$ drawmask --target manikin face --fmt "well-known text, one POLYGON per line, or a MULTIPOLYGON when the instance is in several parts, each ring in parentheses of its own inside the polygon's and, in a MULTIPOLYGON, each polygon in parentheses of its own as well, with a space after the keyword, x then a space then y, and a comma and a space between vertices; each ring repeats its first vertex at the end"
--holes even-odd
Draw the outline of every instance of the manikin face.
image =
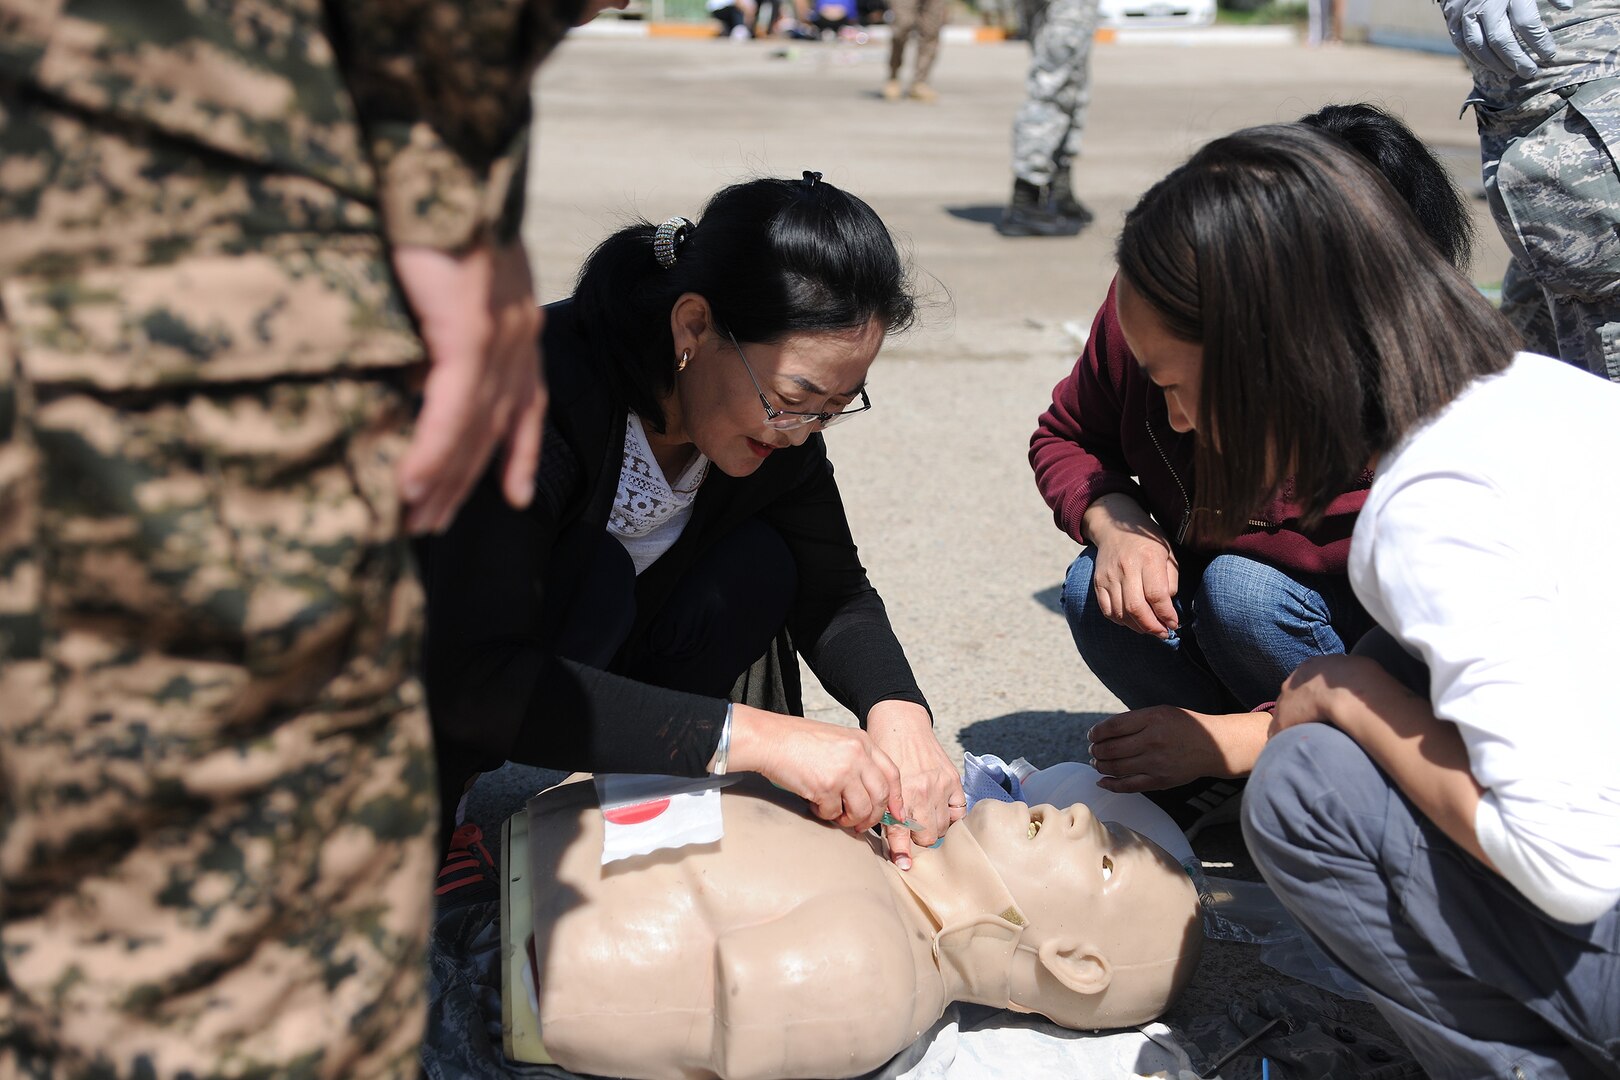
POLYGON ((1089 937, 1108 937, 1111 926, 1135 924, 1146 907, 1157 905, 1167 890, 1179 895, 1190 883, 1184 870, 1161 848, 1119 824, 1099 822, 1083 803, 1067 808, 982 801, 964 821, 1001 876, 1035 931, 1054 931, 1071 926, 1083 927, 1089 937))
POLYGON ((840 411, 859 402, 860 392, 884 339, 883 327, 875 321, 854 330, 793 334, 775 342, 736 342, 715 327, 704 301, 689 294, 678 301, 674 312, 676 351, 691 350, 686 367, 677 374, 674 394, 665 402, 669 436, 689 441, 724 473, 735 478, 752 474, 774 451, 802 443, 821 427, 817 424, 781 430, 767 426, 761 391, 775 410, 810 413, 840 411))
POLYGON ((1065 808, 981 801, 957 828, 968 828, 994 866, 1027 921, 1011 971, 1010 1007, 1040 1013, 1067 1027, 1086 1029, 1137 1024, 1160 1014, 1191 977, 1203 942, 1196 889, 1184 870, 1165 851, 1123 826, 1099 822, 1082 803, 1065 808))
POLYGON ((1121 275, 1116 286, 1116 312, 1126 341, 1148 378, 1165 393, 1170 425, 1176 432, 1185 433, 1194 430, 1197 417, 1203 362, 1203 350, 1200 344, 1185 341, 1170 332, 1161 317, 1121 275))

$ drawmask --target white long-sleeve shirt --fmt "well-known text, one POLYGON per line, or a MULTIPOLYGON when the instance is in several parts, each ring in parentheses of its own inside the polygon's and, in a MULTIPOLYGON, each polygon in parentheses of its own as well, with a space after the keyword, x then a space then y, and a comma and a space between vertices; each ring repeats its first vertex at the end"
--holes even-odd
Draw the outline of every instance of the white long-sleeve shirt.
POLYGON ((1486 790, 1473 823, 1480 845, 1506 879, 1550 917, 1569 923, 1590 923, 1620 901, 1620 628, 1620 387, 1546 357, 1521 352, 1505 372, 1478 382, 1383 459, 1355 529, 1349 563, 1351 584, 1373 618, 1429 666, 1434 713, 1459 727, 1475 780, 1486 790))

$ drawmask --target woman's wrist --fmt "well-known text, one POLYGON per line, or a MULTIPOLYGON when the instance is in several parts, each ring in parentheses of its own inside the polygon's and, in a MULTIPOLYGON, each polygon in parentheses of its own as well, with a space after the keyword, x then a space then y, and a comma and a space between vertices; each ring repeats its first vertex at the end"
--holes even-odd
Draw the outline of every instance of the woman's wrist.
POLYGON ((715 752, 710 761, 708 769, 711 776, 724 776, 728 771, 730 760, 730 751, 734 730, 734 704, 728 702, 715 752))
POLYGON ((886 699, 873 705, 867 713, 865 727, 870 732, 880 727, 899 728, 912 727, 932 731, 933 717, 923 705, 903 699, 886 699))
MULTIPOLYGON (((771 715, 759 709, 742 704, 734 704, 729 707, 727 722, 731 728, 727 769, 729 773, 754 772, 769 775, 771 762, 764 756, 770 745, 770 738, 762 737, 761 726, 768 726, 771 715)), ((712 771, 715 762, 712 758, 709 765, 712 771)))
POLYGON ((1121 492, 1109 492, 1094 499, 1081 516, 1080 523, 1084 539, 1093 544, 1100 544, 1111 533, 1123 528, 1132 528, 1139 530, 1144 526, 1155 527, 1151 517, 1134 498, 1121 492))
POLYGON ((1221 732, 1216 741, 1224 778, 1240 778, 1249 776, 1268 740, 1272 716, 1270 711, 1255 711, 1228 715, 1215 729, 1221 732))

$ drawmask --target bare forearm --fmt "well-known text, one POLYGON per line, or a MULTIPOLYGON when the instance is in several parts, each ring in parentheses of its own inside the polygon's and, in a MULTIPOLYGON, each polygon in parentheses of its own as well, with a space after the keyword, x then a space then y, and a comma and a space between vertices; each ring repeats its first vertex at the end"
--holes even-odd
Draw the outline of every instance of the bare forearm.
POLYGON ((1103 534, 1113 531, 1127 530, 1140 533, 1144 529, 1158 530, 1150 515, 1132 496, 1119 492, 1110 492, 1093 500, 1081 516, 1081 528, 1085 537, 1093 543, 1100 543, 1103 534))
POLYGON ((1479 844, 1473 823, 1484 790, 1471 773, 1465 745, 1455 725, 1437 718, 1428 702, 1390 679, 1369 685, 1337 688, 1328 692, 1326 711, 1331 722, 1352 737, 1391 778, 1402 793, 1449 838, 1489 868, 1496 869, 1479 844))

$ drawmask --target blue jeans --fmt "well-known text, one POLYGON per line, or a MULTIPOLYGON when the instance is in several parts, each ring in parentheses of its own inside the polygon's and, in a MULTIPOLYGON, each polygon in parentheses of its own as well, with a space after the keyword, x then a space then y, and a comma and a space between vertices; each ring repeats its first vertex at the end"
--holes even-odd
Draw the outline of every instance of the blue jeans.
POLYGON ((1092 590, 1096 548, 1087 546, 1070 566, 1062 594, 1068 624, 1082 659, 1102 683, 1130 709, 1165 704, 1211 713, 1245 711, 1276 698, 1283 682, 1299 664, 1316 656, 1346 652, 1372 624, 1343 575, 1293 574, 1233 553, 1216 556, 1194 580, 1183 579, 1175 603, 1181 618, 1181 631, 1164 642, 1105 619, 1092 590))
MULTIPOLYGON (((1250 778, 1243 804, 1244 839, 1263 875, 1295 918, 1327 952, 1367 986, 1373 1002, 1434 1079, 1620 1077, 1620 907, 1583 927, 1554 922, 1529 903, 1513 886, 1463 851, 1422 815, 1352 738, 1326 723, 1309 723, 1281 732, 1267 744, 1250 778)), ((1363 643, 1385 640, 1392 675, 1417 691, 1428 672, 1377 629, 1363 643)))

